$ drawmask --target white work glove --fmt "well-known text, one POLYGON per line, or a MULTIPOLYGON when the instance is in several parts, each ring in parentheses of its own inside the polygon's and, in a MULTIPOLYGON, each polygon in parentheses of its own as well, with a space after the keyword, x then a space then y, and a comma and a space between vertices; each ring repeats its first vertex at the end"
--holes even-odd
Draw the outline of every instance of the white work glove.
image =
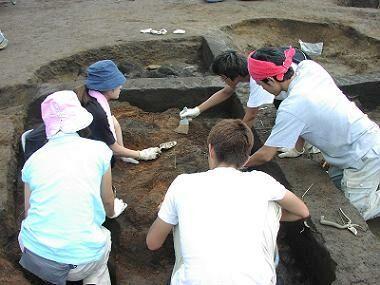
POLYGON ((149 160, 153 160, 157 158, 161 153, 161 151, 159 147, 149 147, 151 148, 144 149, 140 151, 139 152, 139 159, 141 160, 145 160, 145 161, 149 160))
POLYGON ((118 198, 115 198, 114 201, 114 215, 111 217, 109 218, 113 219, 117 218, 127 207, 127 203, 123 202, 123 200, 118 198))
POLYGON ((294 158, 298 157, 304 153, 304 148, 301 153, 297 151, 296 148, 290 148, 292 149, 286 148, 281 148, 277 151, 283 152, 277 155, 279 156, 277 157, 282 158, 294 158))
POLYGON ((194 118, 200 115, 200 109, 197 107, 193 108, 189 108, 185 107, 184 108, 180 113, 180 117, 181 119, 186 118, 194 118))
POLYGON ((123 162, 128 163, 135 164, 139 164, 139 161, 133 158, 122 157, 120 158, 123 162))

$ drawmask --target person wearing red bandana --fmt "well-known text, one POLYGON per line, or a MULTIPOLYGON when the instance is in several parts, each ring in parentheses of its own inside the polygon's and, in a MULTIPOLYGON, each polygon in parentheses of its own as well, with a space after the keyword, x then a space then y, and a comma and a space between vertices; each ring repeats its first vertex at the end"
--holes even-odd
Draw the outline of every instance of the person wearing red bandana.
POLYGON ((336 186, 343 191, 352 204, 357 208, 365 220, 380 216, 380 131, 379 126, 368 118, 354 103, 349 101, 335 83, 333 79, 323 67, 311 60, 301 61, 295 73, 291 65, 295 51, 292 47, 284 51, 274 48, 262 48, 251 53, 248 58, 248 69, 251 77, 267 91, 277 97, 284 90, 288 95, 278 108, 275 124, 268 139, 262 147, 250 157, 244 167, 249 167, 262 164, 271 160, 276 155, 278 147, 292 148, 300 136, 320 150, 326 162, 330 164, 329 174, 336 186))
MULTIPOLYGON (((205 101, 193 108, 188 108, 180 113, 180 118, 194 118, 209 109, 225 101, 231 97, 240 83, 249 83, 249 96, 246 111, 243 120, 249 127, 253 127, 253 122, 259 111, 259 110, 263 105, 272 103, 277 107, 286 96, 286 92, 282 92, 276 99, 273 95, 266 91, 252 79, 250 77, 247 66, 247 59, 245 55, 240 54, 233 50, 227 50, 218 55, 214 60, 211 66, 211 70, 225 82, 225 87, 215 93, 205 101)), ((300 156, 303 152, 304 141, 300 141, 295 148, 288 150, 280 150, 283 152, 279 156, 280 158, 300 156)), ((310 58, 304 53, 300 49, 296 49, 292 65, 293 69, 297 69, 297 64, 304 60, 310 58)), ((279 49, 284 50, 289 47, 282 47, 279 49)))

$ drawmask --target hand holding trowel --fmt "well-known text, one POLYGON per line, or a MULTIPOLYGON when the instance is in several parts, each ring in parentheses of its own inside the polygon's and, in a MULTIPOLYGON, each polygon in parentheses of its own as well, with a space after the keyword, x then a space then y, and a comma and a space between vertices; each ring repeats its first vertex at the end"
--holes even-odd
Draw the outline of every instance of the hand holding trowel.
POLYGON ((184 107, 182 111, 180 113, 180 118, 181 118, 178 126, 174 131, 181 134, 188 134, 189 128, 189 123, 192 119, 193 118, 197 117, 200 113, 200 109, 198 107, 192 108, 191 108, 184 107))
MULTIPOLYGON (((177 145, 177 142, 175 141, 169 141, 167 142, 162 143, 157 147, 153 147, 146 149, 145 149, 140 152, 145 152, 148 159, 148 157, 149 155, 154 159, 159 156, 163 150, 167 150, 172 148, 177 145)), ((121 160, 127 163, 135 164, 139 164, 139 161, 133 158, 128 157, 121 157, 121 160)), ((148 160, 146 159, 144 159, 144 160, 148 160)))

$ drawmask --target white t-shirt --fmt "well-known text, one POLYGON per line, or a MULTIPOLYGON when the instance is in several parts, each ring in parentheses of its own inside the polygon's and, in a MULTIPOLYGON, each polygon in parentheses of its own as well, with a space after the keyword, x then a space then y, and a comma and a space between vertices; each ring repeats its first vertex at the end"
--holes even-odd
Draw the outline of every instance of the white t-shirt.
POLYGON ((20 237, 24 246, 32 252, 42 257, 58 262, 76 265, 96 261, 100 259, 106 250, 107 234, 101 227, 105 219, 105 211, 100 194, 101 179, 105 172, 109 169, 112 152, 105 143, 98 141, 81 138, 76 134, 68 134, 58 133, 27 160, 22 171, 22 180, 29 185, 31 193, 30 200, 30 207, 27 217, 22 223, 20 237))
POLYGON ((174 225, 178 225, 183 263, 179 270, 172 277, 172 285, 194 284, 201 285, 237 285, 270 284, 274 278, 273 265, 266 262, 263 246, 263 230, 266 226, 264 216, 267 210, 269 201, 278 201, 284 197, 286 189, 272 177, 262 172, 256 171, 243 173, 233 168, 220 167, 206 172, 180 175, 173 182, 168 190, 158 215, 165 222, 174 225))
POLYGON ((370 120, 354 103, 349 101, 335 83, 331 76, 317 62, 306 60, 299 64, 295 77, 290 84, 287 97, 280 106, 277 112, 276 121, 270 136, 264 144, 268 146, 293 148, 299 136, 303 137, 308 142, 320 149, 327 162, 343 169, 348 167, 359 168, 363 164, 360 160, 374 145, 380 143, 380 131, 378 125, 370 120))
MULTIPOLYGON (((255 80, 253 80, 251 76, 250 79, 250 93, 247 104, 247 107, 252 108, 257 108, 263 105, 273 103, 273 99, 280 100, 284 100, 287 96, 287 92, 283 91, 277 96, 276 97, 267 91, 261 86, 257 84, 255 80)), ((293 63, 292 62, 292 67, 295 72, 297 68, 297 64, 293 63)))

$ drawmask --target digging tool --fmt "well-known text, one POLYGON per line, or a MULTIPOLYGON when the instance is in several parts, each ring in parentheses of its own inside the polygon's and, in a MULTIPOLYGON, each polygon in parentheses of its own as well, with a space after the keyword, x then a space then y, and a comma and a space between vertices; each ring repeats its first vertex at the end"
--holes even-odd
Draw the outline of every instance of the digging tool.
POLYGON ((345 214, 341 208, 340 207, 338 212, 341 220, 343 224, 341 224, 331 221, 326 220, 323 215, 321 216, 320 221, 321 224, 334 227, 340 229, 347 229, 356 236, 357 234, 357 228, 363 231, 365 231, 365 228, 362 226, 357 224, 353 224, 350 218, 345 214))
POLYGON ((176 132, 180 134, 188 134, 189 128, 189 120, 188 118, 184 118, 180 120, 179 123, 178 127, 175 129, 173 130, 176 132))
POLYGON ((165 150, 167 150, 173 148, 175 145, 176 147, 177 142, 175 141, 170 141, 162 143, 159 145, 160 151, 165 150))

